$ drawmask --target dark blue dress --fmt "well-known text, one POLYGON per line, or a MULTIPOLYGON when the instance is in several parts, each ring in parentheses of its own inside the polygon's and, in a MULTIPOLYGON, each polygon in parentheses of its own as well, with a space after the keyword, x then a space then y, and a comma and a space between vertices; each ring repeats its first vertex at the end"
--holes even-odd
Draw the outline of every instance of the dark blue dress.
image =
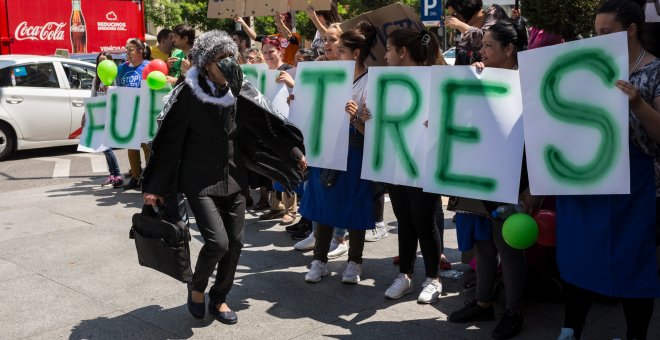
MULTIPOLYGON (((333 186, 327 187, 323 185, 320 176, 322 169, 309 167, 309 177, 299 211, 303 217, 321 224, 333 227, 355 230, 365 230, 374 228, 375 223, 373 201, 374 203, 374 193, 371 181, 361 179, 361 172, 363 153, 361 148, 349 146, 347 164, 347 171, 340 171, 333 186)), ((350 134, 359 134, 352 125, 350 126, 350 134)))
POLYGON ((631 143, 630 148, 630 167, 631 195, 621 195, 557 196, 556 226, 557 232, 557 259, 562 279, 581 288, 608 296, 628 298, 660 298, 660 279, 657 274, 658 268, 655 249, 655 188, 653 159, 631 143))

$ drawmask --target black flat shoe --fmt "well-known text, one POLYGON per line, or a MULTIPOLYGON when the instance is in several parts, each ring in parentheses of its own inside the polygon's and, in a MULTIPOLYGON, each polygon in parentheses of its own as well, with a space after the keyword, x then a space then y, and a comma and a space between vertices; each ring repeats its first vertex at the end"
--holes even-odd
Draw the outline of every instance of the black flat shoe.
POLYGON ((189 311, 195 318, 202 319, 205 317, 205 302, 197 303, 192 300, 192 289, 188 289, 188 293, 187 306, 189 311))
POLYGON ((222 312, 218 310, 215 303, 211 302, 209 302, 208 307, 209 313, 215 317, 215 319, 224 324, 236 324, 238 320, 237 314, 234 311, 222 312))

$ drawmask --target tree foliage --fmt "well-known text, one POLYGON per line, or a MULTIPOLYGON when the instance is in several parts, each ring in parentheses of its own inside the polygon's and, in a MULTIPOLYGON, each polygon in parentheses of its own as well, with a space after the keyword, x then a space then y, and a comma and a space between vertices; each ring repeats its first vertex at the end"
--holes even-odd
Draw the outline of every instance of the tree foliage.
POLYGON ((521 10, 523 14, 529 21, 532 26, 560 34, 570 41, 579 35, 590 36, 593 30, 595 14, 602 0, 521 0, 521 10))

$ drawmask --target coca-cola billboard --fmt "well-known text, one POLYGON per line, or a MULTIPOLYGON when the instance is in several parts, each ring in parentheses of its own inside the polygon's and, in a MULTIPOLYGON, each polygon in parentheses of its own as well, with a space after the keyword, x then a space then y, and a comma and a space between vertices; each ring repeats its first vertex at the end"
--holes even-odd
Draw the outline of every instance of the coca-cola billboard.
MULTIPOLYGON (((56 49, 67 49, 70 53, 93 52, 123 47, 127 39, 134 37, 144 38, 144 32, 143 9, 141 1, 129 0, 31 0, 29 7, 24 0, 6 0, 6 16, 8 32, 0 32, 3 43, 2 49, 3 53, 20 53, 48 55, 55 53, 56 49)), ((0 22, 0 27, 5 25, 0 22)))
POLYGON ((19 41, 24 40, 64 40, 64 29, 67 23, 61 22, 48 22, 41 26, 28 26, 27 21, 22 21, 16 28, 14 35, 15 40, 19 41))

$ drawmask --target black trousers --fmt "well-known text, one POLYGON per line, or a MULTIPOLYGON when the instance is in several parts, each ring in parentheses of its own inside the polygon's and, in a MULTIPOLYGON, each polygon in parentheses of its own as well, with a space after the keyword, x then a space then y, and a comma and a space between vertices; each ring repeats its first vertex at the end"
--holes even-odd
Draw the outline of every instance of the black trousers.
POLYGON ((435 212, 435 219, 436 227, 437 227, 440 239, 440 246, 441 254, 444 253, 444 214, 441 197, 440 195, 436 201, 435 212))
POLYGON ((438 277, 438 271, 441 249, 441 241, 440 234, 435 221, 436 205, 439 199, 439 195, 425 192, 420 188, 395 185, 387 185, 388 192, 392 203, 393 210, 398 222, 398 238, 400 266, 400 273, 412 274, 417 251, 417 246, 419 242, 425 265, 426 277, 433 278, 438 277))
MULTIPOLYGON (((654 307, 654 298, 621 298, 626 324, 626 335, 627 339, 643 340, 647 338, 647 333, 654 307)), ((573 328, 576 339, 580 339, 587 315, 591 307, 593 299, 597 294, 565 282, 566 294, 564 328, 573 328)))
MULTIPOLYGON (((334 227, 318 223, 314 231, 316 240, 315 243, 313 258, 327 264, 329 250, 333 236, 334 227)), ((365 240, 365 236, 366 230, 352 230, 348 229, 349 237, 349 242, 348 261, 353 261, 356 263, 361 264, 363 259, 362 258, 365 240)))
POLYGON ((187 194, 189 204, 196 219, 198 228, 204 240, 204 244, 199 254, 192 280, 192 289, 199 292, 205 292, 209 279, 217 266, 217 272, 215 282, 208 292, 212 304, 224 303, 227 295, 232 287, 237 266, 243 245, 245 206, 245 197, 239 192, 226 197, 208 196, 197 197, 187 194))

